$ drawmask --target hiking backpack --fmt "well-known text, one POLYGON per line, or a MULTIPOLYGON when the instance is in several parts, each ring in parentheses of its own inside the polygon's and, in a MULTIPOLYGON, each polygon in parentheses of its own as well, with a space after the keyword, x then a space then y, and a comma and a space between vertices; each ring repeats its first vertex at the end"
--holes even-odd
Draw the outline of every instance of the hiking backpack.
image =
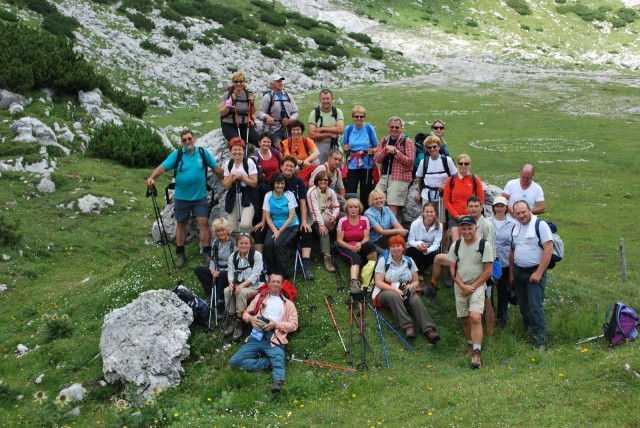
MULTIPOLYGON (((454 271, 454 278, 457 271, 457 270, 459 258, 458 254, 461 242, 464 238, 460 238, 455 242, 454 249, 454 253, 456 257, 456 259, 454 271)), ((477 251, 480 253, 481 257, 483 256, 485 247, 486 241, 484 238, 480 238, 479 247, 477 251)))
MULTIPOLYGON (((176 163, 174 169, 174 179, 165 189, 165 195, 166 203, 169 204, 171 203, 171 199, 169 193, 170 190, 175 190, 176 185, 175 180, 178 172, 182 171, 183 161, 183 148, 179 148, 177 151, 177 156, 176 163)), ((207 182, 208 177, 207 170, 208 166, 203 147, 197 147, 197 148, 202 160, 204 176, 205 176, 206 190, 208 192, 212 192, 213 189, 211 187, 207 182)), ((210 203, 209 210, 210 210, 212 206, 210 203)), ((212 200, 213 203, 213 197, 212 200)))
MULTIPOLYGON (((233 262, 234 268, 236 272, 247 269, 252 269, 254 264, 254 259, 256 250, 251 247, 248 253, 247 259, 249 266, 245 268, 239 268, 239 264, 240 256, 238 249, 233 254, 233 262)), ((266 277, 266 267, 263 263, 263 270, 259 278, 260 281, 264 282, 266 277)), ((235 280, 235 278, 232 279, 235 280)), ((284 285, 283 288, 284 291, 284 285)))
POLYGON ((623 303, 617 302, 609 307, 605 314, 605 323, 603 327, 604 338, 612 345, 616 346, 636 339, 638 335, 637 327, 639 319, 637 314, 634 310, 623 303))
MULTIPOLYGON (((321 114, 321 109, 319 105, 315 105, 315 123, 317 127, 322 127, 323 125, 323 118, 321 114), (317 123, 320 122, 320 124, 317 123)), ((337 110, 335 106, 331 106, 331 115, 336 122, 337 120, 337 110)))
MULTIPOLYGON (((553 251, 550 261, 546 269, 552 269, 555 267, 556 263, 562 260, 564 255, 564 244, 561 238, 557 233, 557 227, 554 223, 547 222, 548 225, 552 233, 553 251)), ((536 219, 535 227, 535 231, 538 238, 540 248, 543 248, 541 241, 540 232, 540 225, 541 219, 536 219)))
POLYGON ((267 111, 266 110, 267 114, 270 114, 273 104, 277 101, 281 103, 281 119, 288 118, 288 114, 285 108, 284 103, 286 102, 291 103, 291 99, 286 91, 281 92, 282 96, 282 100, 276 100, 274 95, 275 95, 272 90, 268 90, 263 93, 263 95, 269 95, 269 103, 267 111))
MULTIPOLYGON (((292 145, 293 141, 293 137, 289 137, 289 138, 282 142, 284 147, 285 142, 286 140, 286 146, 289 152, 289 155, 292 155, 293 149, 292 145)), ((306 137, 302 137, 302 144, 307 154, 308 157, 309 155, 308 140, 310 140, 306 137)), ((296 147, 296 157, 298 154, 297 145, 296 147)))
MULTIPOLYGON (((455 184, 455 179, 457 175, 458 174, 455 174, 450 177, 449 181, 450 187, 450 202, 452 201, 453 191, 455 184)), ((475 174, 471 174, 472 183, 473 187, 473 194, 477 196, 481 196, 477 194, 477 182, 475 174)), ((483 209, 483 215, 484 213, 484 207, 483 209)))
MULTIPOLYGON (((361 283, 368 286, 372 284, 375 273, 375 267, 380 259, 384 259, 385 263, 385 275, 388 270, 391 264, 390 257, 390 253, 389 249, 385 249, 375 262, 370 261, 362 268, 361 279, 361 283), (371 278, 364 278, 365 269, 372 263, 371 278)), ((378 303, 376 298, 380 291, 380 289, 374 286, 373 289, 372 298, 379 309, 383 309, 385 307, 378 303)), ((407 262, 407 266, 410 271, 413 265, 413 260, 408 255, 403 255, 403 257, 407 262)))
MULTIPOLYGON (((298 172, 297 176, 303 180, 305 185, 305 186, 309 187, 310 183, 309 183, 311 175, 313 175, 313 173, 319 165, 312 165, 298 172)), ((325 164, 321 164, 326 166, 326 162, 325 164)), ((328 170, 328 165, 327 167, 327 172, 328 170)), ((313 185, 313 183, 310 184, 313 185)))
MULTIPOLYGON (((385 157, 381 165, 381 174, 385 175, 390 174, 393 162, 393 158, 385 157)), ((397 140, 393 142, 393 146, 391 143, 391 139, 385 137, 386 145, 395 147, 398 142, 397 140)), ((408 137, 405 134, 400 141, 401 147, 406 147, 406 141, 408 137)))
MULTIPOLYGON (((289 280, 284 280, 282 289, 281 294, 285 298, 293 302, 298 293, 296 289, 293 285, 289 280)), ((259 294, 259 299, 257 304, 255 308, 256 313, 258 312, 263 300, 268 296, 269 290, 269 285, 266 281, 258 290, 259 294)))
MULTIPOLYGON (((232 93, 234 92, 234 88, 231 86, 227 88, 227 99, 231 99, 233 103, 233 109, 229 109, 228 114, 221 116, 221 120, 226 117, 230 115, 236 116, 236 101, 232 97, 232 93)), ((245 88, 244 91, 247 101, 249 111, 253 102, 249 102, 249 94, 253 92, 245 88)), ((245 113, 238 113, 239 116, 248 116, 247 123, 253 120, 249 114, 245 113)), ((234 121, 237 128, 239 125, 237 117, 234 117, 234 121)))
MULTIPOLYGON (((444 172, 449 176, 451 176, 448 163, 448 157, 445 155, 440 155, 440 159, 441 159, 444 172)), ((428 168, 428 164, 432 156, 425 156, 424 159, 422 171, 422 180, 430 173, 427 172, 428 168)), ((475 193, 477 186, 474 179, 474 193, 475 193)), ((441 174, 439 172, 432 174, 441 174)), ((415 179, 415 172, 414 177, 415 179)))
MULTIPOLYGON (((256 153, 249 156, 244 156, 242 162, 243 168, 249 176, 249 168, 248 159, 250 158, 256 166, 258 177, 258 183, 263 182, 264 178, 264 173, 260 164, 256 156, 256 153)), ((228 162, 228 169, 230 172, 234 164, 234 160, 230 159, 228 162)))
POLYGON ((179 298, 191 308, 194 316, 194 320, 204 325, 208 325, 210 309, 207 303, 187 288, 180 283, 173 291, 179 298))
POLYGON ((430 134, 420 133, 416 134, 414 142, 415 147, 414 154, 414 161, 412 177, 415 178, 416 176, 417 170, 419 166, 421 161, 426 158, 425 148, 424 145, 424 141, 430 134))

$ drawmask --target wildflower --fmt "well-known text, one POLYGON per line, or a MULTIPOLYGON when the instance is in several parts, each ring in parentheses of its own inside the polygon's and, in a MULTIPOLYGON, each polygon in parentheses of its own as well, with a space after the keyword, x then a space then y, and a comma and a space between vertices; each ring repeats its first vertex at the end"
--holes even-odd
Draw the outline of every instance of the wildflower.
POLYGON ((352 398, 356 398, 356 394, 354 392, 352 395, 352 398))
POLYGON ((589 352, 588 351, 588 349, 586 348, 584 348, 580 351, 583 353, 589 352))
POLYGON ((300 404, 299 408, 300 406, 300 408, 304 408, 304 404, 300 404))
POLYGON ((162 392, 162 388, 161 388, 156 385, 152 389, 152 393, 154 397, 158 397, 161 393, 162 392))
POLYGON ((179 415, 177 411, 176 413, 174 413, 173 417, 174 415, 174 417, 178 417, 179 415))
POLYGON ((33 401, 36 403, 41 404, 48 398, 48 397, 44 391, 38 391, 33 394, 34 399, 33 401))
POLYGON ((560 377, 564 377, 565 376, 564 373, 560 373, 559 375, 560 377))
POLYGON ((117 399, 114 404, 115 404, 116 409, 119 411, 121 411, 130 407, 130 404, 124 399, 117 399))
POLYGON ((58 319, 58 315, 59 314, 55 313, 51 315, 51 319, 56 320, 58 319))
POLYGON ((69 400, 67 396, 63 394, 59 394, 56 398, 54 403, 61 407, 63 407, 69 404, 69 400))
POLYGON ((426 415, 431 416, 433 415, 432 412, 427 412, 429 413, 426 415))
POLYGON ((45 313, 45 314, 42 315, 42 319, 46 320, 50 319, 50 315, 45 313))
POLYGON ((63 314, 61 317, 62 320, 68 320, 69 318, 68 314, 63 314))

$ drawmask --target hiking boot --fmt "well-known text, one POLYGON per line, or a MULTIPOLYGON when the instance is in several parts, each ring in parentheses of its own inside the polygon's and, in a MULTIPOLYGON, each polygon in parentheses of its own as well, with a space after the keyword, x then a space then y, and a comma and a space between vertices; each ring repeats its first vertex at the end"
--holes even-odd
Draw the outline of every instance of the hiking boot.
POLYGON ((480 368, 482 364, 481 359, 481 351, 479 350, 473 350, 472 353, 471 368, 474 369, 478 369, 480 368))
POLYGON ((405 339, 415 339, 416 337, 416 330, 412 325, 405 330, 405 339))
POLYGON ((211 261, 211 257, 210 254, 203 254, 202 257, 203 264, 208 267, 211 261))
POLYGON ((234 330, 232 340, 235 342, 239 341, 242 337, 243 336, 244 324, 242 320, 238 319, 234 330))
POLYGON ((311 269, 311 260, 309 259, 303 259, 302 262, 303 273, 306 280, 313 281, 314 279, 314 275, 311 269))
POLYGON ((323 258, 325 268, 328 272, 333 273, 335 272, 335 267, 333 264, 330 254, 324 254, 323 258))
POLYGON ((436 330, 432 328, 432 329, 427 330, 424 334, 425 337, 428 342, 434 345, 441 339, 440 335, 438 334, 436 330))
POLYGON ((423 294, 428 298, 435 298, 437 294, 438 290, 433 284, 429 284, 424 290, 423 294))
POLYGON ((235 317, 230 317, 227 325, 224 331, 223 336, 224 338, 228 338, 232 336, 233 335, 236 328, 236 324, 237 324, 239 320, 235 317))
POLYGON ((224 319, 225 309, 224 304, 220 304, 220 302, 217 306, 217 321, 220 322, 224 319))
POLYGON ((544 353, 546 349, 545 346, 546 345, 534 345, 534 350, 540 353, 544 353))
POLYGON ((355 279, 351 279, 350 292, 350 294, 357 295, 362 294, 362 288, 360 280, 353 278, 355 279))
POLYGON ((176 269, 181 269, 186 265, 187 261, 185 254, 177 254, 176 265, 175 264, 176 269))
POLYGON ((445 287, 450 288, 453 286, 453 279, 449 276, 448 275, 446 279, 445 277, 444 283, 445 287))
POLYGON ((270 388, 270 392, 275 395, 280 394, 282 390, 283 381, 281 380, 279 380, 275 382, 274 383, 270 388))

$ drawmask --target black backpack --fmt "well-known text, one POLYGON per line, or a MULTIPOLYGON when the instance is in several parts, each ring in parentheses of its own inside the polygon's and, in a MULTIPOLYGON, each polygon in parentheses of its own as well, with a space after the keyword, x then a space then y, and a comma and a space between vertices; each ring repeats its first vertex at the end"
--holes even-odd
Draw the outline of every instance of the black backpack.
MULTIPOLYGON (((264 180, 264 173, 255 153, 251 155, 243 157, 243 168, 249 176, 249 168, 248 159, 252 160, 256 167, 258 176, 258 184, 264 180)), ((230 172, 233 167, 234 163, 233 159, 230 159, 228 163, 228 169, 230 172)))
MULTIPOLYGON (((281 104, 281 112, 284 112, 284 114, 281 118, 281 119, 289 116, 288 115, 284 106, 284 102, 288 102, 291 103, 291 99, 286 91, 282 91, 282 99, 278 100, 281 104)), ((276 100, 275 101, 274 92, 271 90, 264 92, 263 96, 269 94, 269 103, 267 111, 267 114, 270 114, 272 107, 276 100)))
MULTIPOLYGON (((431 157, 431 156, 425 156, 423 161, 422 178, 424 179, 425 175, 430 174, 427 172, 428 166, 429 161, 431 157)), ((451 176, 447 160, 448 159, 446 155, 441 155, 440 158, 441 159, 444 171, 449 176, 451 176)), ((474 193, 475 193, 477 185, 475 183, 475 178, 474 180, 474 193)), ((437 174, 435 173, 430 173, 433 174, 437 174)), ((439 174, 440 172, 436 173, 439 174)))
MULTIPOLYGON (((183 149, 177 149, 177 156, 176 163, 174 169, 174 181, 168 185, 165 189, 165 193, 166 203, 170 204, 169 190, 175 190, 176 185, 175 183, 175 179, 178 173, 178 172, 182 170, 183 162, 183 149)), ((208 178, 207 169, 208 166, 206 158, 203 147, 197 147, 197 148, 202 160, 203 170, 205 178, 205 184, 208 178)), ((212 188, 207 183, 206 188, 206 192, 212 192, 212 188)))
POLYGON ((187 288, 180 282, 176 288, 173 291, 179 298, 191 308, 194 316, 194 320, 204 325, 208 325, 210 310, 208 304, 187 288))
MULTIPOLYGON (((454 189, 456 174, 450 177, 450 182, 449 180, 450 186, 450 202, 452 201, 453 189, 454 189)), ((477 196, 477 182, 475 174, 471 174, 471 177, 473 185, 473 194, 477 196)), ((483 215, 484 213, 484 208, 483 210, 483 215)))
MULTIPOLYGON (((461 242, 463 238, 460 238, 455 242, 454 247, 454 253, 457 259, 455 264, 454 273, 454 277, 457 272, 458 262, 458 254, 461 242)), ((483 256, 486 242, 485 238, 481 238, 479 243, 479 247, 477 251, 479 252, 481 256, 483 256)))
MULTIPOLYGON (((254 264, 255 253, 255 249, 251 248, 248 253, 247 260, 250 266, 243 268, 239 268, 239 264, 240 256, 238 249, 233 254, 233 260, 234 270, 237 272, 242 270, 243 271, 247 269, 252 269, 254 264)), ((259 280, 264 282, 266 275, 265 267, 263 264, 263 270, 260 276, 259 280)))
MULTIPOLYGON (((390 174, 392 166, 393 159, 386 156, 382 163, 380 172, 382 176, 383 175, 390 174)), ((396 147, 395 146, 399 142, 394 140, 392 145, 391 143, 391 139, 387 137, 385 139, 387 145, 396 147)), ((406 145, 406 141, 408 137, 404 135, 400 142, 400 147, 404 148, 406 145)))
MULTIPOLYGON (((323 119, 321 113, 321 109, 319 105, 315 105, 315 122, 316 126, 321 127, 323 126, 323 119), (320 121, 319 125, 318 121, 320 121)), ((331 116, 335 119, 333 120, 337 121, 337 111, 336 107, 332 106, 331 109, 331 116)))

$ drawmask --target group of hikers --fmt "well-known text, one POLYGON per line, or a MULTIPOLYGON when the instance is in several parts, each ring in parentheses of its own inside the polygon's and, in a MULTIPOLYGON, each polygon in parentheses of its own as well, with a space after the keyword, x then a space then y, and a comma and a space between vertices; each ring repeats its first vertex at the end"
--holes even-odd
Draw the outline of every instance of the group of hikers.
POLYGON ((305 128, 293 97, 283 90, 283 75, 272 75, 271 90, 263 94, 258 106, 242 72, 232 75, 232 86, 222 95, 219 107, 223 134, 227 140, 231 159, 219 166, 209 151, 196 147, 194 133, 185 130, 181 136, 182 147, 169 155, 145 181, 149 188, 163 172, 175 170, 176 268, 183 268, 187 262, 184 249, 186 225, 191 216, 198 220, 204 265, 194 269, 206 295, 215 293, 218 317, 227 319, 223 335, 239 342, 247 326, 252 331, 243 347, 231 358, 231 367, 249 370, 272 369, 272 393, 280 393, 285 377, 285 336, 298 328, 296 305, 282 293, 292 266, 289 251, 297 251, 305 280, 314 281, 311 253, 316 242, 325 270, 335 272, 338 258, 349 264, 349 293, 359 299, 370 290, 375 307, 390 310, 407 340, 415 339, 419 332, 434 346, 441 337, 420 296, 435 297, 442 284, 454 289, 457 316, 462 323, 473 369, 480 368, 484 320, 488 335, 507 323, 509 300, 515 292, 525 327, 530 333, 535 347, 542 352, 546 344, 546 325, 543 302, 547 268, 552 254, 552 233, 547 223, 537 218, 546 208, 542 189, 534 180, 534 166, 525 163, 520 170, 520 177, 508 182, 501 196, 493 198, 491 217, 483 216, 485 196, 481 180, 471 172, 471 158, 463 153, 452 159, 445 141, 445 121, 434 120, 428 133, 417 134, 415 142, 403 133, 404 121, 395 115, 387 120, 387 135, 379 139, 373 126, 366 122, 366 108, 358 104, 351 109, 352 124, 345 126, 343 111, 333 105, 333 93, 327 89, 320 91, 319 104, 312 109, 305 128), (207 166, 220 177, 227 192, 224 205, 227 216, 208 223, 207 166), (403 227, 402 210, 414 180, 418 190, 414 201, 423 205, 418 219, 405 219, 410 228, 403 227), (254 117, 264 122, 265 132, 257 132, 254 117), (368 263, 372 269, 364 282, 364 268, 368 263), (497 307, 494 311, 492 293, 496 289, 497 307), (265 293, 257 290, 266 283, 265 293))

